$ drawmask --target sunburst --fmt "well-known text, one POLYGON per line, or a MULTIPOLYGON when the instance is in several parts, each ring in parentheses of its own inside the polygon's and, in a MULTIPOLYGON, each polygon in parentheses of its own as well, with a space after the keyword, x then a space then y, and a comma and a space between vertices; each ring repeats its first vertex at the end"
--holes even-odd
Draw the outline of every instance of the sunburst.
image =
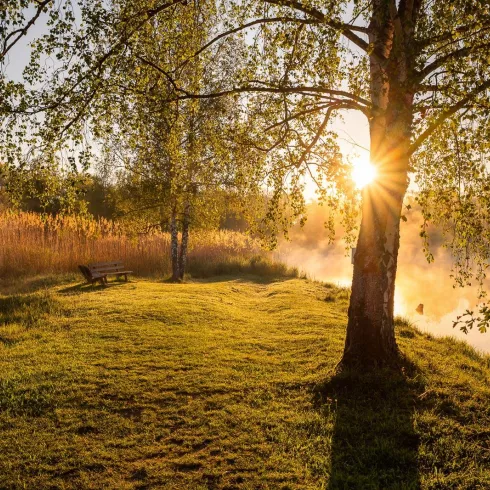
POLYGON ((377 176, 377 172, 376 167, 372 164, 367 156, 360 157, 356 157, 353 161, 353 166, 351 176, 354 183, 358 189, 361 189, 373 182, 377 176))

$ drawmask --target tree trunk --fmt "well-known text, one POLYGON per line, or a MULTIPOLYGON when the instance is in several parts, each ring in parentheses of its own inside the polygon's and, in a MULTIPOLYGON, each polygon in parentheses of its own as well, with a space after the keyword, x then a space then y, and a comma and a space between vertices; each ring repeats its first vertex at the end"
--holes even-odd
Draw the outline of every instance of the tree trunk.
POLYGON ((172 271, 172 275, 171 280, 174 282, 178 282, 180 279, 179 269, 178 238, 177 215, 177 210, 175 204, 172 210, 171 221, 170 225, 171 241, 171 255, 172 271))
POLYGON ((183 223, 180 250, 178 265, 179 271, 179 275, 180 281, 184 279, 185 270, 187 259, 188 240, 189 236, 190 214, 190 203, 186 201, 184 209, 183 223))
POLYGON ((354 262, 354 269, 346 340, 343 360, 343 364, 357 364, 370 365, 391 364, 396 361, 398 352, 394 331, 394 300, 399 242, 400 217, 404 194, 398 189, 390 188, 378 182, 364 189, 361 227, 354 262))
POLYGON ((371 157, 377 168, 378 174, 376 180, 363 190, 362 203, 362 219, 355 257, 352 288, 348 318, 347 335, 342 363, 371 365, 392 364, 396 362, 398 352, 394 331, 394 304, 395 284, 400 236, 400 223, 403 201, 408 184, 409 157, 407 152, 410 142, 410 113, 398 106, 394 108, 390 107, 382 116, 386 120, 381 123, 374 118, 371 124, 371 157), (377 134, 382 128, 382 136, 377 134))
POLYGON ((374 11, 370 26, 370 39, 376 53, 371 58, 370 72, 371 78, 371 99, 373 106, 373 116, 370 120, 371 160, 377 168, 377 179, 363 190, 361 226, 356 250, 345 347, 341 365, 379 365, 396 363, 398 355, 394 329, 394 300, 399 242, 400 221, 403 199, 408 185, 409 151, 411 132, 413 96, 410 80, 412 61, 406 54, 408 50, 395 38, 395 27, 385 3, 381 0, 374 0, 374 11))

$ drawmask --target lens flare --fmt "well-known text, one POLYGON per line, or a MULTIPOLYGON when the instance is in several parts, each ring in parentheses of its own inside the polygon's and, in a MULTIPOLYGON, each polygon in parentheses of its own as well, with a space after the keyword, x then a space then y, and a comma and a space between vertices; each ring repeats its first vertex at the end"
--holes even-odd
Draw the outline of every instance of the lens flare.
POLYGON ((370 162, 369 157, 357 157, 353 162, 353 167, 351 176, 354 183, 358 189, 362 189, 367 185, 371 183, 376 179, 377 173, 376 167, 370 162))

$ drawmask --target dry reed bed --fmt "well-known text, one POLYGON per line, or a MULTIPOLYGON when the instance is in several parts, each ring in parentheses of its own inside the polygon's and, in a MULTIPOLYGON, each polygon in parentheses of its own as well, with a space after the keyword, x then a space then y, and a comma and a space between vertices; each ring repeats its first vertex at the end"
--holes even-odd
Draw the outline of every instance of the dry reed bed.
MULTIPOLYGON (((73 272, 77 270, 77 265, 98 261, 121 260, 138 275, 168 274, 170 270, 170 234, 155 231, 143 234, 130 235, 116 222, 103 219, 94 219, 75 216, 42 216, 36 213, 20 212, 5 212, 0 214, 0 275, 5 276, 73 272)), ((189 270, 200 275, 211 275, 216 268, 220 272, 229 264, 239 265, 265 259, 265 254, 261 249, 257 240, 238 232, 197 230, 190 235, 189 270)))

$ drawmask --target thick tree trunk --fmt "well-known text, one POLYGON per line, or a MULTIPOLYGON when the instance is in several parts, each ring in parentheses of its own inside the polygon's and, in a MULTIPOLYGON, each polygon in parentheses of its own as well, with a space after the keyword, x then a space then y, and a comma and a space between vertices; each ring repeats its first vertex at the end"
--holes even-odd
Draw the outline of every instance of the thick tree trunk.
POLYGON ((354 262, 354 270, 346 340, 343 360, 343 364, 391 364, 396 361, 398 352, 394 331, 394 300, 399 242, 400 217, 404 194, 404 190, 383 186, 378 182, 364 190, 363 197, 362 222, 354 262))
POLYGON ((406 55, 408 51, 395 34, 395 24, 386 3, 381 0, 374 0, 370 31, 370 39, 376 54, 371 57, 371 99, 373 106, 373 116, 370 120, 371 159, 378 172, 377 179, 363 190, 362 217, 360 232, 354 260, 354 270, 346 340, 342 364, 380 365, 397 363, 398 353, 394 330, 394 300, 399 242, 399 229, 403 199, 407 188, 409 163, 408 150, 410 144, 413 96, 410 79, 412 60, 406 55))
POLYGON ((180 249, 178 264, 179 270, 179 275, 180 281, 184 279, 185 270, 187 261, 188 240, 189 236, 190 214, 190 203, 186 201, 184 211, 181 242, 180 249))
POLYGON ((409 160, 407 150, 410 143, 410 123, 411 113, 397 103, 390 106, 383 116, 381 123, 374 118, 371 124, 371 156, 378 169, 377 179, 363 190, 362 219, 354 262, 354 269, 346 340, 342 364, 392 364, 396 361, 398 352, 394 331, 394 304, 395 284, 400 236, 400 221, 403 201, 408 184, 409 160))
POLYGON ((172 275, 171 280, 174 282, 178 282, 180 279, 179 269, 178 238, 177 215, 177 210, 175 205, 172 209, 171 221, 170 225, 171 241, 171 255, 172 271, 172 275))

